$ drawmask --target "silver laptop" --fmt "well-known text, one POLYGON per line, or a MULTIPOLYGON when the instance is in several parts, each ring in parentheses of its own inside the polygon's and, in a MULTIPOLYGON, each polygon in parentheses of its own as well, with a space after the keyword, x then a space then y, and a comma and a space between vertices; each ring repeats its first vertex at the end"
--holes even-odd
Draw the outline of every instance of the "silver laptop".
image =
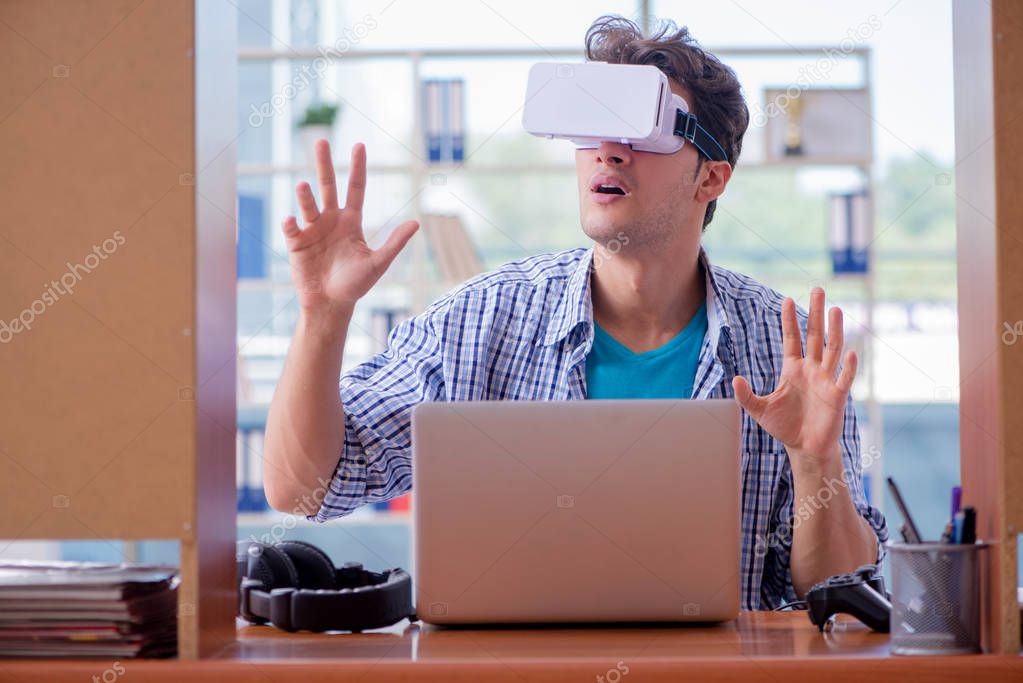
POLYGON ((417 405, 412 414, 415 608, 420 619, 437 624, 640 621, 721 621, 736 618, 740 603, 740 414, 733 399, 709 400, 638 400, 433 402, 417 405))

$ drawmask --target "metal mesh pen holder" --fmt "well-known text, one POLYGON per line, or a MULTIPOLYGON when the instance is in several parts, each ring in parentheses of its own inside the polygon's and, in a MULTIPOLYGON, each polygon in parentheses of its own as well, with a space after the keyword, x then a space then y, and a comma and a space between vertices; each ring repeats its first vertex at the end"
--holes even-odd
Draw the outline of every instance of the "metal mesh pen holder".
POLYGON ((892 577, 891 652, 900 655, 969 654, 981 652, 981 553, 988 545, 984 543, 967 544, 923 543, 917 544, 889 543, 892 577))

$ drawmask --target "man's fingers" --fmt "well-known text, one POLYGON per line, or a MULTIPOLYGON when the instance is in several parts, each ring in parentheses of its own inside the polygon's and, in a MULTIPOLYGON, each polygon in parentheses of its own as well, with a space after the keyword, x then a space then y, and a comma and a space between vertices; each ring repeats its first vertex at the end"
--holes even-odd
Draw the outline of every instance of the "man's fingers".
POLYGON ((384 244, 373 253, 378 260, 379 266, 386 269, 415 233, 419 227, 419 223, 414 220, 409 220, 404 222, 395 228, 388 237, 384 244))
POLYGON ((735 376, 732 381, 732 385, 735 397, 744 410, 757 421, 762 414, 767 400, 755 394, 743 376, 735 376))
POLYGON ((288 216, 282 223, 282 230, 286 238, 291 239, 298 237, 301 233, 301 231, 294 216, 288 216))
POLYGON ((823 289, 815 286, 811 291, 806 343, 806 359, 821 363, 824 338, 824 303, 825 295, 823 289))
POLYGON ((827 333, 827 344, 824 351, 823 362, 823 366, 833 377, 841 356, 844 343, 843 317, 841 309, 837 307, 832 307, 829 312, 829 321, 827 333))
POLYGON ((325 211, 338 208, 338 196, 336 180, 331 154, 330 146, 328 140, 320 139, 315 143, 316 171, 321 193, 322 206, 325 211))
POLYGON ((783 353, 785 358, 802 359, 801 333, 798 324, 794 300, 787 298, 783 301, 782 308, 783 353))
POLYGON ((844 392, 849 392, 855 378, 858 360, 855 352, 850 350, 846 355, 841 372, 837 381, 838 387, 844 392))
POLYGON ((353 146, 346 198, 346 209, 351 209, 357 212, 362 211, 366 185, 366 152, 365 147, 361 142, 353 146))
POLYGON ((303 219, 306 223, 312 223, 318 218, 320 214, 309 183, 303 181, 298 184, 296 188, 296 194, 303 219))

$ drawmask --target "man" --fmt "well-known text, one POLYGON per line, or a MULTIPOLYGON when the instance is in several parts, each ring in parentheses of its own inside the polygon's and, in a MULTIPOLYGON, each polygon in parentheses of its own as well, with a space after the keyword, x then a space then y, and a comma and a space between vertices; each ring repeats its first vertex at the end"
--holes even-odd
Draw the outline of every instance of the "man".
POLYGON ((324 140, 316 146, 321 205, 304 182, 296 188, 303 226, 291 216, 283 224, 301 311, 288 357, 269 413, 265 446, 265 487, 272 507, 289 511, 298 500, 323 499, 315 520, 346 514, 366 502, 386 500, 411 489, 410 412, 415 403, 436 400, 558 400, 638 397, 717 398, 734 396, 742 406, 742 603, 745 609, 770 609, 802 596, 817 581, 879 560, 888 531, 881 513, 866 503, 860 482, 859 437, 849 390, 857 370, 855 353, 843 358, 842 311, 831 308, 829 342, 825 348, 824 291, 812 290, 808 318, 788 299, 747 277, 710 264, 699 242, 737 162, 749 115, 734 73, 670 23, 647 39, 631 21, 604 16, 589 28, 586 40, 588 60, 657 65, 726 152, 728 161, 706 160, 688 143, 674 154, 639 152, 615 141, 576 151, 581 224, 594 246, 528 258, 474 278, 392 331, 387 350, 345 374, 338 383, 346 334, 356 302, 371 288, 418 227, 415 221, 402 222, 378 250, 368 248, 360 225, 366 175, 364 146, 354 145, 345 207, 340 209, 329 147, 324 140))

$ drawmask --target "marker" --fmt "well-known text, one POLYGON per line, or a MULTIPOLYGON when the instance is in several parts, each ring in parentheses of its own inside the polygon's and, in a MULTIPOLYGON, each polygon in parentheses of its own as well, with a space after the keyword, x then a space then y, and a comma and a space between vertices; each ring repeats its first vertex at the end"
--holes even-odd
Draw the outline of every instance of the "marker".
POLYGON ((963 522, 960 543, 968 544, 972 544, 976 542, 976 511, 974 507, 970 506, 966 506, 959 514, 963 514, 963 522))
POLYGON ((961 496, 962 490, 960 486, 955 486, 952 488, 951 499, 951 508, 950 519, 954 519, 955 515, 960 511, 961 496))
POLYGON ((965 514, 962 510, 956 513, 954 520, 953 543, 960 544, 963 542, 963 534, 965 522, 965 514))

